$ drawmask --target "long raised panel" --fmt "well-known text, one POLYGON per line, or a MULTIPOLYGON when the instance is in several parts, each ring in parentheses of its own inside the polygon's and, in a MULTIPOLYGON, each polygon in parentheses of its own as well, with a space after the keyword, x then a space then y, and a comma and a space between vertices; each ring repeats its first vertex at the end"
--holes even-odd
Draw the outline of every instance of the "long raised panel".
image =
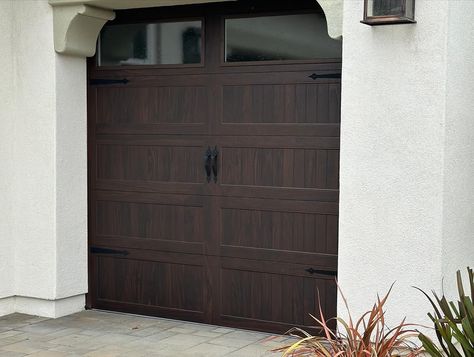
POLYGON ((106 201, 98 201, 96 210, 97 220, 96 226, 97 234, 101 236, 112 237, 117 237, 129 239, 166 240, 176 242, 203 242, 203 236, 204 232, 203 221, 204 214, 203 207, 169 204, 106 201))
POLYGON ((97 147, 97 179, 104 180, 145 181, 187 183, 203 183, 202 149, 198 146, 173 146, 141 145, 99 144, 97 147))
POLYGON ((183 86, 168 86, 166 87, 126 87, 98 88, 97 93, 97 101, 98 103, 96 115, 98 124, 132 124, 137 127, 147 124, 204 124, 208 119, 208 106, 206 105, 209 94, 207 87, 197 86, 191 86, 187 87, 183 86))
POLYGON ((123 259, 108 257, 98 257, 97 268, 97 281, 98 285, 97 298, 102 300, 170 309, 175 309, 202 312, 204 308, 203 291, 205 279, 203 268, 199 266, 174 263, 141 260, 123 259))
MULTIPOLYGON (((261 324, 268 329, 272 329, 271 324, 280 324, 281 332, 294 326, 305 326, 310 327, 317 325, 310 315, 319 317, 319 303, 328 317, 334 316, 336 307, 335 303, 336 297, 335 280, 321 277, 317 277, 285 271, 279 272, 272 268, 268 269, 259 262, 250 261, 246 266, 238 267, 235 261, 228 264, 224 263, 221 272, 221 290, 222 298, 221 319, 239 322, 244 328, 248 323, 261 324)), ((292 266, 297 269, 304 273, 304 267, 292 266)))
POLYGON ((222 151, 222 183, 225 185, 258 186, 289 188, 322 189, 338 189, 339 181, 339 150, 280 148, 238 147, 225 147, 222 151))
POLYGON ((276 210, 224 208, 221 212, 222 225, 222 244, 237 247, 269 249, 299 252, 314 253, 337 254, 337 231, 338 217, 334 215, 329 215, 313 213, 290 212, 281 210, 276 210))
POLYGON ((318 124, 340 123, 340 83, 304 84, 263 84, 255 85, 250 83, 245 85, 227 85, 223 86, 222 122, 226 124, 318 124))

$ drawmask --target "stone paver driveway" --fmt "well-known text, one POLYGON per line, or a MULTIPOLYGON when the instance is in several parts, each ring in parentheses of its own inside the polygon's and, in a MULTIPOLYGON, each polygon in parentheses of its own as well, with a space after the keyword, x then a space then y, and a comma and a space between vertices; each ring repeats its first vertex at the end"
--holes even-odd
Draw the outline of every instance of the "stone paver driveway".
POLYGON ((49 319, 19 314, 14 314, 0 318, 0 357, 32 356, 39 357, 74 356, 91 356, 101 357, 118 356, 137 357, 141 356, 184 357, 214 356, 243 357, 276 357, 282 354, 269 351, 290 342, 287 336, 276 336, 268 334, 172 320, 98 311, 86 311, 57 319, 49 319))

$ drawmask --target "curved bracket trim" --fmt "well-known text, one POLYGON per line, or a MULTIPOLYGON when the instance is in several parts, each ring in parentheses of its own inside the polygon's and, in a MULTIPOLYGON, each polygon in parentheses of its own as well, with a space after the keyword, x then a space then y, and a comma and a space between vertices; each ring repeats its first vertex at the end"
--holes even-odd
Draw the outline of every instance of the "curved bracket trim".
POLYGON ((343 0, 316 0, 319 4, 323 10, 326 17, 329 36, 334 39, 342 39, 343 21, 343 0))
POLYGON ((65 6, 54 6, 53 10, 54 32, 54 40, 55 50, 59 53, 68 55, 89 57, 95 54, 97 38, 102 28, 106 22, 115 18, 115 14, 112 10, 107 10, 87 5, 69 5, 65 6))

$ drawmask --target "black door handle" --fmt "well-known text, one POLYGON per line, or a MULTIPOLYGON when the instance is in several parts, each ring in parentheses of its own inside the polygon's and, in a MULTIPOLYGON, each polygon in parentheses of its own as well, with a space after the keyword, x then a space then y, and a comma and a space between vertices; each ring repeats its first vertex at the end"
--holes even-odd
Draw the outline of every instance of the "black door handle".
POLYGON ((204 160, 204 167, 205 169, 207 182, 209 183, 211 179, 211 173, 212 159, 212 155, 213 155, 211 150, 209 146, 206 152, 205 151, 204 160))
POLYGON ((212 156, 212 169, 214 177, 214 182, 217 183, 218 169, 218 158, 219 150, 218 152, 217 147, 216 145, 211 154, 212 156))

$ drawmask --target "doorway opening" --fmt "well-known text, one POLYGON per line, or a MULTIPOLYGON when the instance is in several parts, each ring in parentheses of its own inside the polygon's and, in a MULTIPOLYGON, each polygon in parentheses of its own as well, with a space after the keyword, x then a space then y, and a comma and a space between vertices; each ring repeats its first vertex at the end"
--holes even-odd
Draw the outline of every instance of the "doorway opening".
POLYGON ((336 292, 339 182, 341 42, 329 38, 323 12, 314 0, 293 2, 275 1, 245 1, 122 11, 101 32, 96 56, 88 64, 89 236, 89 307, 195 321, 272 332, 284 332, 294 326, 310 329, 314 324, 309 314, 316 314, 320 302, 326 317, 336 316, 336 292))

